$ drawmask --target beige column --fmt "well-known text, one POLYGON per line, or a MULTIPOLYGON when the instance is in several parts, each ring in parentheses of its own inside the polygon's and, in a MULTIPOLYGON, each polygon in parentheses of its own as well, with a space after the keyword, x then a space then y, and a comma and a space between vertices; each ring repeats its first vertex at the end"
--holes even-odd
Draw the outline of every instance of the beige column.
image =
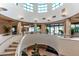
POLYGON ((20 34, 22 33, 22 23, 20 22, 18 22, 17 27, 17 33, 20 34))
POLYGON ((64 23, 64 37, 67 38, 71 37, 71 23, 70 19, 66 19, 64 23))
POLYGON ((41 31, 40 29, 41 33, 46 33, 46 24, 41 24, 41 31))

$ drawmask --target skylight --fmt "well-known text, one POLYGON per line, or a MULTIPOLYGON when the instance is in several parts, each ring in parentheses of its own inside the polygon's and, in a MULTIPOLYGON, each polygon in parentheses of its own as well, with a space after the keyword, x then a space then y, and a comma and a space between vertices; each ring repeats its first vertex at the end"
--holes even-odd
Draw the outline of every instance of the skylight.
POLYGON ((33 12, 33 4, 29 3, 27 3, 23 5, 25 11, 32 12, 33 12))
MULTIPOLYGON (((38 13, 44 13, 48 11, 48 10, 47 7, 48 9, 48 4, 46 3, 38 3, 37 6, 38 4, 37 9, 34 9, 34 7, 35 7, 33 3, 24 3, 23 7, 25 11, 30 12, 34 12, 34 10, 37 10, 38 13)), ((52 10, 54 10, 58 8, 64 4, 62 3, 51 3, 52 8, 51 6, 52 10)))
POLYGON ((47 12, 47 4, 38 4, 38 13, 40 13, 47 12))
POLYGON ((54 10, 58 8, 64 4, 62 3, 53 3, 52 6, 52 10, 54 10))

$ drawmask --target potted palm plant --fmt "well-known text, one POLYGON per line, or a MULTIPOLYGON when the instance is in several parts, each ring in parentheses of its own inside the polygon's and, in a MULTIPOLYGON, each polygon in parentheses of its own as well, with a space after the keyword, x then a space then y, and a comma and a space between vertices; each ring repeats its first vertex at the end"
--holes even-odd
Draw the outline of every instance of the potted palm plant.
POLYGON ((33 47, 34 52, 33 50, 32 55, 33 56, 40 56, 38 44, 36 42, 34 46, 33 47))
POLYGON ((74 33, 74 28, 71 28, 71 35, 75 34, 74 33))
POLYGON ((59 31, 61 34, 62 35, 64 33, 63 30, 59 30, 59 31))
POLYGON ((10 29, 10 27, 5 25, 3 25, 3 29, 5 34, 4 35, 4 36, 9 35, 10 29))

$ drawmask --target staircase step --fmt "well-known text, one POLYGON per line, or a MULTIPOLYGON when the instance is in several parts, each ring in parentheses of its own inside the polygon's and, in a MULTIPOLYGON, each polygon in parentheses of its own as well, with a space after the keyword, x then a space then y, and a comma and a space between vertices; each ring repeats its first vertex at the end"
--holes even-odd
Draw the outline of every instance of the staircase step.
POLYGON ((1 53, 0 56, 15 56, 15 54, 18 44, 18 42, 14 42, 3 52, 5 53, 1 53))
POLYGON ((14 42, 11 44, 18 44, 18 42, 14 42))
POLYGON ((16 50, 11 51, 13 50, 5 50, 5 52, 16 52, 16 50))
POLYGON ((15 52, 5 52, 1 54, 0 55, 1 56, 15 56, 15 52))
POLYGON ((17 47, 19 45, 17 44, 13 44, 8 47, 17 47))
POLYGON ((16 48, 8 48, 4 51, 16 51, 16 48))

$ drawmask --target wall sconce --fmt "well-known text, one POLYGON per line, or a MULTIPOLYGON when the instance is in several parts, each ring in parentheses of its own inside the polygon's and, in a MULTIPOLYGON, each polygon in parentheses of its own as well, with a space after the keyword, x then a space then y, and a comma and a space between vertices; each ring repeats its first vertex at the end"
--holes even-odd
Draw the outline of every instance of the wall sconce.
POLYGON ((65 8, 64 7, 61 11, 61 15, 62 17, 66 17, 67 15, 67 9, 65 8))

